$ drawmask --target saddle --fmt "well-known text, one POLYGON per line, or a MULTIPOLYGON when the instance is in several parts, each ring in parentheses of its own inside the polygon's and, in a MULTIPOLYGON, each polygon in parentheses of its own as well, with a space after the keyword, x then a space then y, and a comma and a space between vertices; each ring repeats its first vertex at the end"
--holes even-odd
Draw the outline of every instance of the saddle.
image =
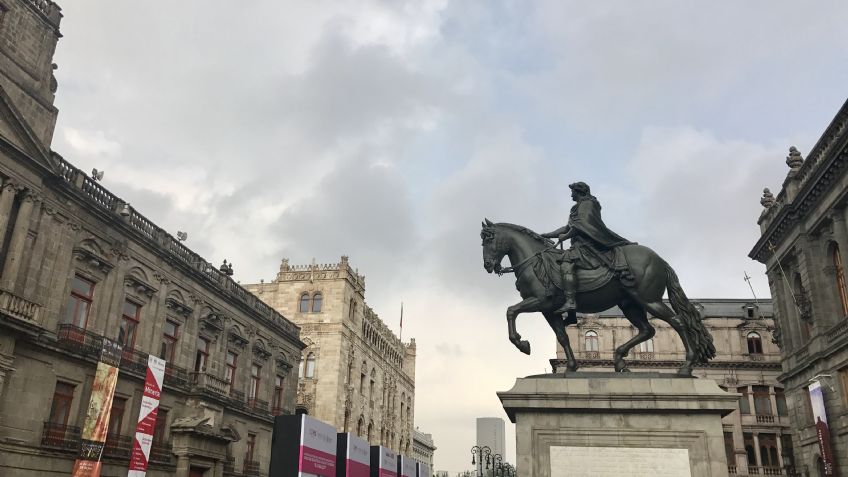
MULTIPOLYGON (((591 268, 575 267, 577 286, 575 290, 579 293, 593 291, 602 287, 617 276, 625 286, 633 286, 633 279, 622 247, 617 247, 605 253, 605 261, 611 264, 612 268, 598 261, 598 266, 591 268)), ((550 249, 541 253, 539 259, 534 265, 534 271, 545 286, 546 290, 549 295, 561 293, 564 288, 561 266, 564 251, 556 249, 550 249)))

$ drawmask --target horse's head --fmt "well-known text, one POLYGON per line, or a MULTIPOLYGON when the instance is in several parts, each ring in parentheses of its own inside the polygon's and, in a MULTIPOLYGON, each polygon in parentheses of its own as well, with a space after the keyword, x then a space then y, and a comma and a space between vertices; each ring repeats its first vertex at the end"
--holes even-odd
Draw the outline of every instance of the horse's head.
POLYGON ((502 268, 500 264, 503 258, 509 251, 508 243, 498 233, 498 229, 496 225, 487 219, 483 220, 481 234, 483 251, 484 267, 489 274, 502 268))

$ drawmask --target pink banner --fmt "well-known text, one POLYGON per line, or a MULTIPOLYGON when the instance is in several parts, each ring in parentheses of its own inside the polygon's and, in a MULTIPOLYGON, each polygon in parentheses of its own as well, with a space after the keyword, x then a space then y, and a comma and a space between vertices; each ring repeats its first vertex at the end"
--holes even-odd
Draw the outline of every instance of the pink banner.
POLYGON ((128 477, 145 477, 148 464, 150 450, 153 440, 165 368, 165 361, 154 356, 149 356, 145 383, 129 467, 128 477))
POLYGON ((335 465, 336 456, 316 449, 300 446, 300 472, 305 473, 328 477, 335 477, 335 465))
POLYGON ((348 459, 347 462, 347 477, 368 477, 370 474, 370 466, 356 461, 348 459))

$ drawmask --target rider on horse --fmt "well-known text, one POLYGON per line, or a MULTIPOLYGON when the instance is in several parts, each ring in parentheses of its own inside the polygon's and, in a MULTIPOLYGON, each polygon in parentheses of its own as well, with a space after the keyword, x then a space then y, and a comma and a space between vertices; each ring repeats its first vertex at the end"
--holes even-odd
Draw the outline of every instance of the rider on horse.
POLYGON ((572 199, 577 203, 571 208, 568 224, 550 233, 542 234, 543 237, 558 239, 557 245, 571 238, 571 247, 565 251, 562 258, 563 290, 566 302, 555 313, 564 315, 574 315, 577 307, 575 300, 577 288, 575 268, 593 269, 602 265, 613 268, 608 252, 613 251, 617 247, 633 243, 608 229, 601 218, 601 206, 595 197, 591 195, 589 186, 583 182, 577 182, 569 185, 572 199))

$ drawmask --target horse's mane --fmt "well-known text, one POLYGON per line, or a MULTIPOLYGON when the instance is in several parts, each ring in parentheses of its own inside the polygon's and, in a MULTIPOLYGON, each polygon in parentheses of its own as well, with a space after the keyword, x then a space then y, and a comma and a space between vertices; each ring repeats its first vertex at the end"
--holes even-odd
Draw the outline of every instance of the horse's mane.
POLYGON ((523 226, 507 223, 497 223, 493 225, 502 226, 509 229, 525 234, 532 238, 549 246, 551 246, 555 243, 552 240, 544 237, 532 230, 523 226))

